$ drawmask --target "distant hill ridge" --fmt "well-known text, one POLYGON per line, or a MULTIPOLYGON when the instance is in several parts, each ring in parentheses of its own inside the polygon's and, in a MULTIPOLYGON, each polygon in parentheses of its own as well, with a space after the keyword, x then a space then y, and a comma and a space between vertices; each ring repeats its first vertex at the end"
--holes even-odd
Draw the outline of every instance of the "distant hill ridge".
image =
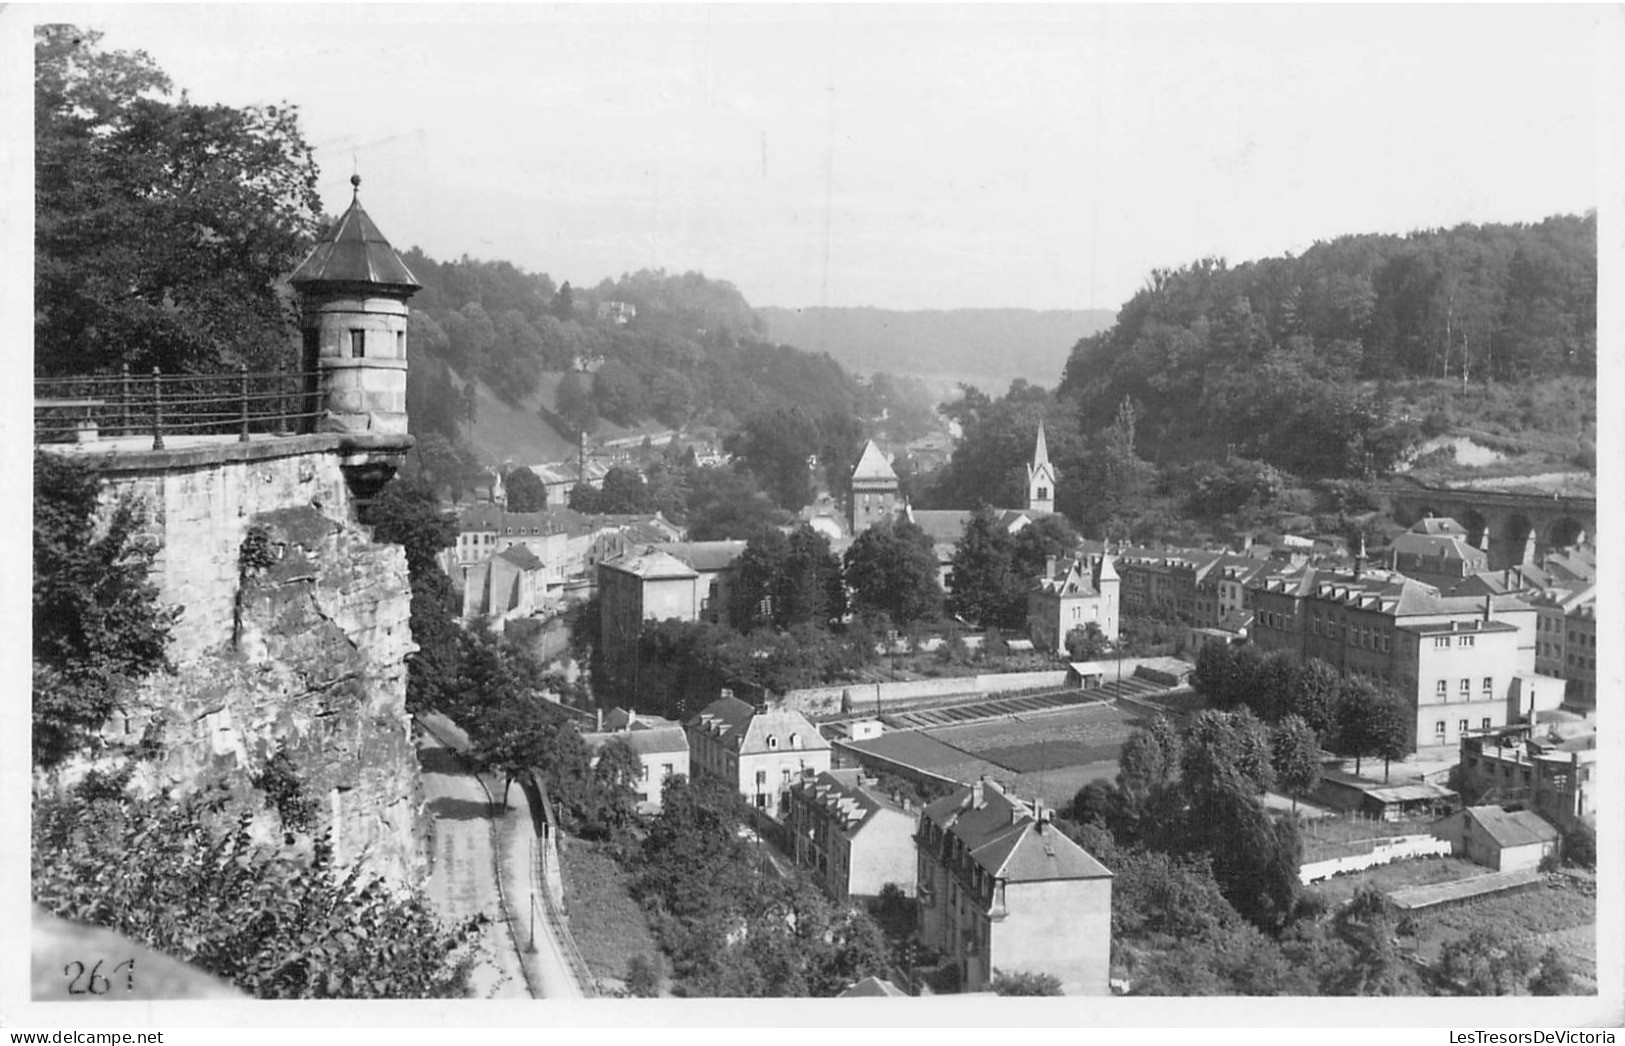
POLYGON ((902 311, 868 307, 759 307, 754 311, 765 322, 769 340, 814 352, 826 352, 845 368, 866 373, 882 371, 925 377, 949 376, 983 385, 987 391, 1002 392, 1014 378, 1053 387, 1073 346, 1082 338, 1110 328, 1116 317, 1115 310, 1039 310, 1007 308, 902 311))

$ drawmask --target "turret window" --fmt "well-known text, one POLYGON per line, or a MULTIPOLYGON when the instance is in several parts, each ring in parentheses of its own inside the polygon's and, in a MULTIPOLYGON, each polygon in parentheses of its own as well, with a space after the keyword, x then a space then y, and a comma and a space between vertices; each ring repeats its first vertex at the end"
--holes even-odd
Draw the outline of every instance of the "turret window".
POLYGON ((397 357, 403 359, 406 357, 405 337, 405 332, 397 331, 395 336, 397 357))
POLYGON ((351 329, 349 333, 350 337, 350 350, 352 358, 363 358, 365 354, 365 331, 361 329, 351 329))

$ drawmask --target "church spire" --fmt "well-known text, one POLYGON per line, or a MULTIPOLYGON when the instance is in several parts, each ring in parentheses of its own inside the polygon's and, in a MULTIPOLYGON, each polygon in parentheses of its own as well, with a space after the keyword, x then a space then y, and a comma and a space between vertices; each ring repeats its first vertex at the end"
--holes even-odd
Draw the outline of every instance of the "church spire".
POLYGON ((1028 466, 1028 499, 1027 510, 1029 514, 1049 514, 1054 512, 1056 476, 1055 471, 1048 458, 1046 437, 1041 420, 1037 432, 1033 461, 1028 466))

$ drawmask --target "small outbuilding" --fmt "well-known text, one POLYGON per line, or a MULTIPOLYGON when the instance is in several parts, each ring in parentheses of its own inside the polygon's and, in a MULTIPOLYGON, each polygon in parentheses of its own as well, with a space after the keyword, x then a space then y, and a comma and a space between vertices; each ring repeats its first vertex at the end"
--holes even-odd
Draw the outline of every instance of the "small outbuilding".
POLYGON ((1560 839, 1557 829, 1531 810, 1508 810, 1498 806, 1466 807, 1434 824, 1433 835, 1451 843, 1453 852, 1498 872, 1537 868, 1545 858, 1558 852, 1560 839))

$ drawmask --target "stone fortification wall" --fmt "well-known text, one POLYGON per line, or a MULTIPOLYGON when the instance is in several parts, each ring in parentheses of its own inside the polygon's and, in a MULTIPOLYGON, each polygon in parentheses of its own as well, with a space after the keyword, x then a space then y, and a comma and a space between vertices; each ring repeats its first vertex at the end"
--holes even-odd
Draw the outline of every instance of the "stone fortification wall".
POLYGON ((418 828, 422 797, 409 717, 405 709, 406 657, 415 650, 409 627, 410 589, 404 553, 399 546, 374 544, 369 529, 357 523, 338 454, 315 436, 302 453, 294 440, 278 441, 276 456, 256 457, 241 446, 210 457, 187 451, 140 469, 109 469, 107 497, 133 492, 144 499, 162 550, 154 566, 161 600, 185 608, 169 650, 175 672, 149 678, 109 732, 138 738, 155 719, 163 727, 164 757, 141 768, 138 785, 182 791, 219 784, 256 810, 260 831, 279 837, 281 820, 251 783, 282 752, 281 766, 308 805, 313 832, 330 831, 337 858, 345 863, 364 857, 366 872, 400 882, 417 881, 425 868, 418 828))
POLYGON ((255 515, 305 505, 339 524, 356 525, 338 454, 323 451, 319 439, 293 439, 111 457, 105 463, 106 501, 131 493, 142 499, 150 518, 150 531, 162 547, 154 567, 161 601, 185 609, 173 632, 169 657, 179 665, 231 644, 242 547, 255 515), (303 444, 312 448, 308 453, 291 452, 303 444))
POLYGON ((886 711, 902 711, 947 698, 994 694, 1065 686, 1067 670, 989 674, 885 683, 858 683, 788 691, 779 703, 804 715, 832 715, 879 706, 886 711))

